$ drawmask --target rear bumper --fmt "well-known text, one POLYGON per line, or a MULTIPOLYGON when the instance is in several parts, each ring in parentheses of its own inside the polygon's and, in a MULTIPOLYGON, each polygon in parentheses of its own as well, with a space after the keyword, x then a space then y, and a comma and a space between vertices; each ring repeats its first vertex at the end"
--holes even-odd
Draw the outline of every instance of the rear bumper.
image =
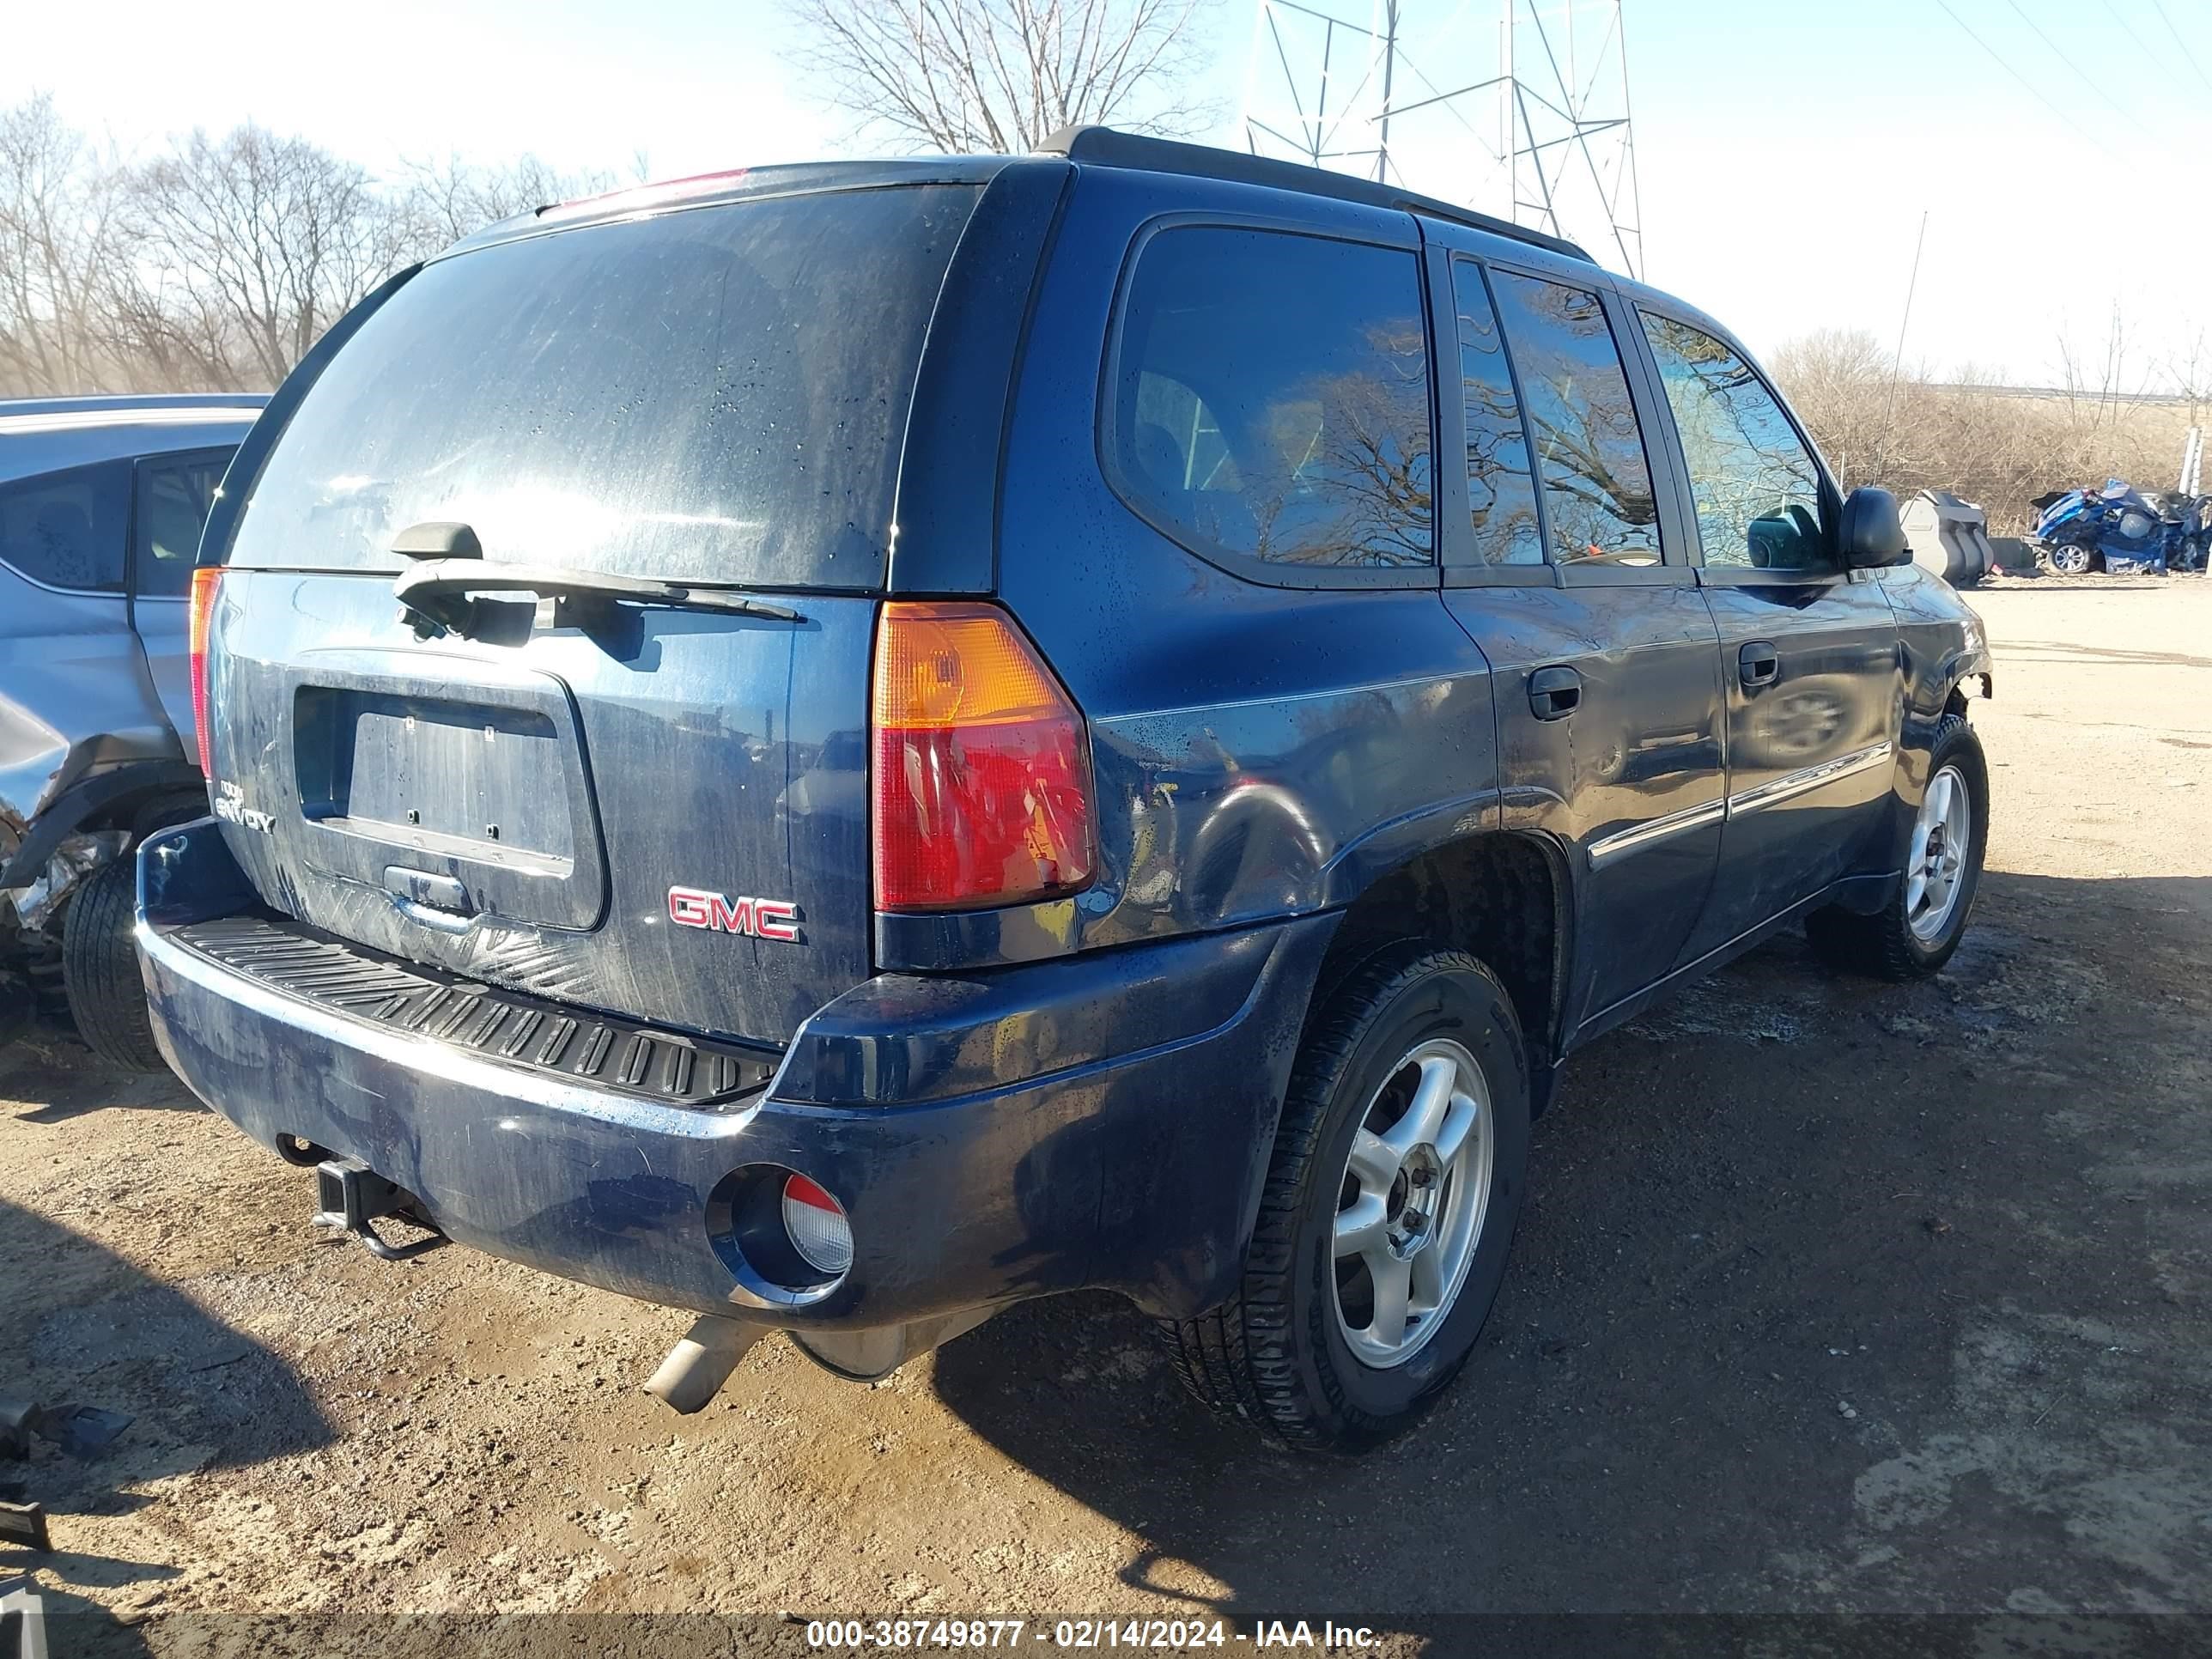
POLYGON ((957 980, 880 975, 823 1008, 803 1027, 765 1091, 714 1110, 672 1105, 507 1065, 454 1043, 382 1025, 265 984, 191 947, 189 926, 253 902, 211 821, 155 837, 142 854, 138 941, 158 1041, 194 1092, 265 1146, 291 1136, 356 1158, 412 1194, 454 1241, 580 1281, 660 1303, 801 1328, 875 1328, 1087 1285, 1121 1290, 1156 1313, 1191 1314, 1226 1296, 1251 1222, 1291 1057, 1333 917, 1181 939, 957 980), (729 1212, 732 1172, 764 1163, 810 1176, 844 1203, 855 1237, 853 1268, 828 1291, 793 1296, 750 1270, 729 1212))

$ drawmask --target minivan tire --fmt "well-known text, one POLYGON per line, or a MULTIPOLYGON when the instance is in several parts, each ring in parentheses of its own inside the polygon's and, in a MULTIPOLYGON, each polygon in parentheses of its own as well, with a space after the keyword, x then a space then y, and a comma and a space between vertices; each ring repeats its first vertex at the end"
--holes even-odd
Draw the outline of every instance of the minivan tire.
MULTIPOLYGON (((1162 1322, 1161 1333, 1174 1370, 1194 1395, 1218 1413, 1243 1419, 1279 1445, 1298 1451, 1357 1452, 1410 1428, 1456 1375, 1474 1346, 1502 1282, 1523 1190, 1528 1140, 1530 1092, 1525 1046, 1510 997, 1489 969, 1472 956, 1422 941, 1389 946, 1339 981, 1310 1017, 1288 1085, 1257 1216, 1237 1291, 1224 1306, 1194 1320, 1162 1322), (1371 1121, 1388 1125, 1391 1105, 1382 1098, 1426 1044, 1472 1060, 1490 1116, 1477 1231, 1437 1322, 1401 1363, 1379 1367, 1355 1354, 1340 1305, 1334 1235, 1356 1133, 1371 1121)), ((1471 1201, 1471 1183, 1456 1201, 1471 1201)))
POLYGON ((167 1066, 154 1036, 134 939, 137 859, 127 852, 105 866, 81 884, 70 899, 63 925, 63 973, 70 1013, 82 1039, 100 1058, 130 1071, 149 1073, 162 1072, 167 1066))
MULTIPOLYGON (((1942 928, 1929 937, 1915 930, 1909 910, 1911 871, 1905 870, 1888 902, 1873 915, 1860 915, 1829 906, 1806 917, 1807 939, 1818 957, 1832 969, 1901 982, 1926 979, 1941 971, 1955 952, 1969 923, 1984 864, 1990 818, 1987 764, 1977 735, 1963 714, 1947 714, 1938 726, 1927 769, 1930 783, 1948 770, 1961 781, 1971 815, 1968 841, 1957 892, 1942 928)), ((1908 840, 1906 857, 1909 863, 1913 848, 1908 840)))

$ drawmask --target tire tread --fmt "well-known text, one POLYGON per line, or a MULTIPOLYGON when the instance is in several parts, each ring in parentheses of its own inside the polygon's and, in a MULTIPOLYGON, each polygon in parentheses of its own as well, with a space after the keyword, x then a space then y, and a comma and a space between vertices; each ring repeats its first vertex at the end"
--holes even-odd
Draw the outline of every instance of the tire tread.
POLYGON ((131 934, 136 903, 136 860, 127 853, 96 872, 70 897, 63 930, 62 966, 70 1012, 81 1037, 97 1055, 114 1065, 138 1073, 159 1073, 166 1065, 153 1035, 144 987, 131 934))
MULTIPOLYGON (((1420 940, 1382 945, 1321 986, 1285 1094, 1259 1209, 1237 1291, 1221 1307, 1191 1320, 1159 1320, 1157 1326, 1172 1370, 1188 1390, 1216 1414, 1242 1420, 1285 1450, 1346 1450, 1346 1436, 1314 1412, 1297 1375, 1293 1300, 1296 1243, 1319 1140, 1340 1079, 1370 1024, 1410 983, 1438 971, 1464 972, 1486 981, 1508 1010, 1510 1000, 1490 970, 1472 955, 1420 940)), ((1331 1413, 1361 1440, 1379 1439, 1398 1425, 1368 1419, 1342 1398, 1327 1365, 1317 1369, 1331 1413)))

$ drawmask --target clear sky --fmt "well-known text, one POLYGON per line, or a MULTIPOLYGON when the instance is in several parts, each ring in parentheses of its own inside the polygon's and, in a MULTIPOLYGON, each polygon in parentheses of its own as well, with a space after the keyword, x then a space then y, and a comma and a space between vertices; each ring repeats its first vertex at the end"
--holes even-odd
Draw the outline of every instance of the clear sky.
MULTIPOLYGON (((2063 331, 2083 357, 2100 356, 2115 305, 2124 321, 2130 382, 2164 390, 2164 362, 2211 326, 2212 0, 1625 0, 1647 276, 1719 315, 1760 349, 1817 327, 1863 327, 1894 343, 1922 211, 1929 218, 1905 355, 1945 374, 1969 364, 2022 381, 2055 379, 2063 331)), ((218 130, 246 118, 311 138, 374 168, 448 152, 488 161, 530 150, 560 166, 629 171, 641 151, 657 176, 869 149, 851 118, 825 106, 785 9, 763 0, 386 0, 372 9, 235 0, 189 27, 171 0, 58 5, 1 0, 0 103, 51 89, 66 117, 138 153, 197 125, 218 130)), ((1446 111, 1401 123, 1399 150, 1414 186, 1503 211, 1502 179, 1480 145, 1497 134, 1495 105, 1471 102, 1468 132, 1446 111)), ((1446 88, 1495 74, 1500 0, 1403 0, 1409 62, 1446 88)), ((1212 0, 1198 25, 1218 141, 1239 144, 1257 0, 1212 0)), ((1618 268, 1599 222, 1565 225, 1618 268)), ((1365 0, 1332 0, 1338 15, 1365 21, 1365 0)), ((1565 0, 1536 0, 1555 21, 1565 0)))

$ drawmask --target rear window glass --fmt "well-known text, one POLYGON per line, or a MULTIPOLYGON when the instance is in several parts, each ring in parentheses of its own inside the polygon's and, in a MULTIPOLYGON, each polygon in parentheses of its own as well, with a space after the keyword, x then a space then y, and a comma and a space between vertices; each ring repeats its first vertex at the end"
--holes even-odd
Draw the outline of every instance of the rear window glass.
POLYGON ((1192 227, 1165 229, 1146 243, 1128 289, 1117 360, 1109 469, 1124 497, 1170 534, 1203 550, 1217 550, 1275 565, 1382 569, 1430 563, 1433 551, 1428 354, 1419 265, 1413 252, 1311 236, 1231 228, 1192 227))
POLYGON ((122 591, 130 464, 117 460, 46 474, 0 485, 0 561, 35 580, 54 587, 101 592, 122 591))
POLYGON ((782 586, 874 586, 883 579, 898 461, 922 343, 952 252, 978 194, 973 187, 927 185, 814 194, 687 210, 539 235, 435 262, 400 289, 332 360, 294 417, 256 486, 231 551, 234 562, 276 568, 401 567, 389 550, 397 532, 424 520, 461 520, 475 527, 486 558, 667 579, 782 586))

